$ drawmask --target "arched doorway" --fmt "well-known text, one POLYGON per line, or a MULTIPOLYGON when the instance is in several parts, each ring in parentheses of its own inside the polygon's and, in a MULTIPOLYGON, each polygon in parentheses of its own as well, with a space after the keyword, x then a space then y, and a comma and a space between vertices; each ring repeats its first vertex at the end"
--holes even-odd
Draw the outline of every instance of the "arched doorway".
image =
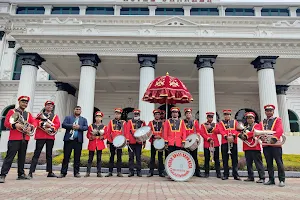
POLYGON ((6 106, 8 107, 4 108, 1 114, 1 120, 0 124, 1 126, 0 135, 1 137, 1 132, 3 131, 10 130, 8 129, 4 126, 5 118, 7 114, 10 109, 14 109, 15 107, 15 105, 9 105, 11 106, 6 106))
POLYGON ((288 112, 290 126, 291 132, 299 132, 299 118, 297 114, 293 111, 289 109, 288 112))
MULTIPOLYGON (((172 117, 171 116, 171 108, 176 106, 177 105, 169 104, 168 105, 168 118, 172 117)), ((166 104, 164 104, 159 107, 157 108, 160 110, 162 110, 166 111, 166 104)), ((179 119, 181 116, 181 112, 179 112, 179 119)))
MULTIPOLYGON (((218 112, 216 112, 216 121, 219 122, 220 120, 220 118, 218 112)), ((199 122, 199 110, 195 115, 195 120, 196 118, 199 122)), ((203 123, 205 122, 200 122, 203 123)))
POLYGON ((246 122, 245 113, 248 112, 254 112, 256 116, 255 118, 255 122, 258 123, 259 123, 259 118, 257 112, 252 109, 246 108, 242 108, 244 109, 240 109, 235 115, 235 119, 239 122, 241 122, 245 124, 246 122))
POLYGON ((121 119, 127 121, 131 119, 133 119, 134 115, 133 112, 134 108, 130 107, 126 107, 128 108, 124 108, 122 113, 121 115, 121 119))
POLYGON ((93 123, 95 123, 95 113, 101 110, 96 107, 94 107, 93 114, 93 123))

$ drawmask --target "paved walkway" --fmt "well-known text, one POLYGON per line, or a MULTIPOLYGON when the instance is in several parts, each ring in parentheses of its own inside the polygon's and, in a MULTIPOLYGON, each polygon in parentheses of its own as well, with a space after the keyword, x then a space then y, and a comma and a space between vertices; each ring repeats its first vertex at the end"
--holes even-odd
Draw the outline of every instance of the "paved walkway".
POLYGON ((140 178, 135 176, 130 178, 125 176, 122 178, 115 177, 105 178, 97 178, 94 173, 91 178, 74 178, 70 173, 65 179, 50 178, 46 178, 46 172, 42 171, 37 171, 33 180, 19 181, 16 180, 16 169, 12 169, 6 179, 6 184, 0 184, 0 199, 39 199, 43 200, 50 199, 81 199, 88 200, 93 199, 97 200, 102 199, 106 200, 110 199, 117 200, 151 199, 163 200, 168 199, 189 200, 230 199, 240 199, 244 200, 249 199, 276 199, 285 200, 283 199, 293 200, 300 199, 300 178, 293 178, 287 179, 287 185, 283 189, 276 186, 264 186, 260 184, 237 181, 231 180, 225 181, 212 177, 207 179, 194 177, 187 182, 174 182, 167 178, 162 178, 155 176, 150 178, 144 177, 140 178))

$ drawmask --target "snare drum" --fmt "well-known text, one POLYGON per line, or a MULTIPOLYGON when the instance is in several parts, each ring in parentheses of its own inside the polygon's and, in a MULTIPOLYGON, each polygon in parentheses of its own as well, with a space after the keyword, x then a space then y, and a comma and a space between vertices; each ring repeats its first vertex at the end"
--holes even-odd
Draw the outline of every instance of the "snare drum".
POLYGON ((137 141, 137 142, 141 142, 141 143, 146 141, 152 136, 152 132, 150 127, 148 126, 144 126, 140 128, 135 131, 134 136, 137 141))
POLYGON ((125 147, 126 145, 126 139, 123 135, 120 135, 116 136, 113 140, 113 144, 117 149, 121 149, 125 147))
POLYGON ((159 151, 161 152, 162 151, 165 149, 165 141, 162 137, 161 139, 155 139, 153 143, 154 148, 159 151))
POLYGON ((166 172, 171 179, 175 181, 186 181, 193 177, 195 170, 195 164, 194 160, 190 154, 190 153, 180 150, 178 150, 173 152, 168 155, 165 161, 165 166, 166 172))
POLYGON ((192 151, 193 151, 198 148, 198 147, 200 143, 200 136, 197 134, 192 134, 190 135, 186 138, 186 142, 185 143, 184 148, 189 150, 192 151))

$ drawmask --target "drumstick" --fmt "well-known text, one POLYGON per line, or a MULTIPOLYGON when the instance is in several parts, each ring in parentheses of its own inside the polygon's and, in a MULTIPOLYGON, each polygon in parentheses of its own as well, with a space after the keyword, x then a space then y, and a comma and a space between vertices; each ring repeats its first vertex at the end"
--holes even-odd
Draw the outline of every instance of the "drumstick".
POLYGON ((133 152, 132 148, 128 145, 127 145, 131 152, 133 152))

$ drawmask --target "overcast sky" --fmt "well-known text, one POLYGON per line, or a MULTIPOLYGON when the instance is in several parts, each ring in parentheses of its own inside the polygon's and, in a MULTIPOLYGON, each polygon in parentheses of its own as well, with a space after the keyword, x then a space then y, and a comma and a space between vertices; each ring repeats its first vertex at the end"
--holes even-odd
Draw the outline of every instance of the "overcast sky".
POLYGON ((222 2, 300 2, 300 0, 219 0, 222 2))

